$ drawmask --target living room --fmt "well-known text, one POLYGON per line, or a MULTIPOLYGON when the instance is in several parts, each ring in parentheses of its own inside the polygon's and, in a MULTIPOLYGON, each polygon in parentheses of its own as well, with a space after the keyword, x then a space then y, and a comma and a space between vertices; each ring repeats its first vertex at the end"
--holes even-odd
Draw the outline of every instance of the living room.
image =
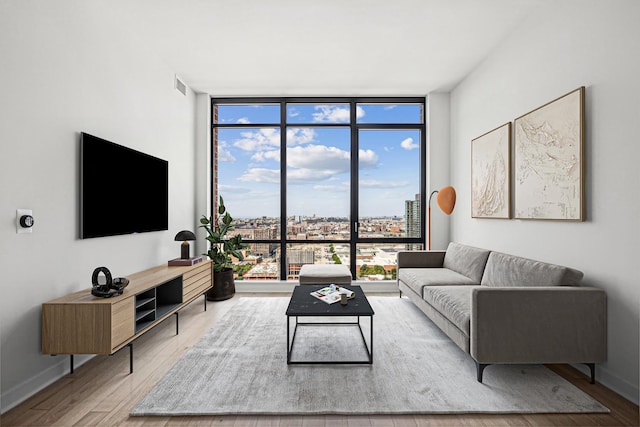
MULTIPOLYGON (((632 133, 638 114, 640 60, 633 54, 640 32, 634 20, 640 10, 636 1, 482 2, 379 2, 327 2, 325 6, 292 6, 288 1, 245 6, 218 5, 222 19, 210 16, 205 2, 187 2, 176 5, 146 1, 20 1, 6 0, 0 3, 2 75, 6 85, 2 99, 2 203, 5 216, 0 262, 5 275, 1 319, 1 398, 3 414, 48 386, 68 379, 68 359, 41 354, 41 311, 43 302, 91 287, 91 272, 98 266, 108 266, 115 276, 123 276, 161 264, 177 256, 176 231, 197 228, 200 215, 208 210, 210 97, 307 96, 426 96, 427 150, 427 192, 452 184, 459 195, 452 216, 433 214, 432 248, 443 249, 452 241, 567 266, 584 271, 583 283, 607 291, 607 361, 598 366, 598 383, 637 405, 639 390, 639 297, 633 256, 639 235, 637 185, 632 159, 640 152, 632 133), (585 221, 536 221, 471 218, 471 140, 581 86, 585 86, 585 221), (79 240, 79 133, 84 131, 169 161, 169 231, 79 240), (359 33, 407 40, 403 46, 356 48, 337 43, 345 38, 356 46, 359 33), (15 210, 32 209, 35 223, 31 234, 16 234, 15 210), (416 26, 436 26, 444 35, 441 41, 420 38, 416 26), (210 38, 205 30, 211 21, 227 30, 224 40, 210 38), (192 69, 190 49, 207 58, 209 69, 192 69), (169 34, 155 45, 148 40, 154 29, 169 34), (175 89, 176 74, 187 84, 185 96, 175 89), (437 49, 438 42, 461 48, 444 54, 437 49), (480 31, 476 41, 465 25, 480 31), (163 48, 176 52, 174 57, 163 57, 163 48), (299 60, 292 64, 286 57, 295 53, 299 60), (443 79, 446 74, 457 75, 455 81, 443 79), (436 74, 444 80, 426 80, 436 74), (427 56, 440 54, 436 62, 427 56), (334 32, 322 33, 325 25, 334 32)), ((99 368, 119 373, 123 366, 112 367, 115 358, 103 358, 99 368)), ((118 200, 104 200, 104 209, 119 209, 118 200)), ((205 252, 205 239, 198 239, 192 251, 205 252)), ((115 164, 103 173, 127 174, 115 164)), ((90 356, 77 356, 78 373, 90 356)), ((194 306, 192 318, 196 324, 200 308, 194 306)), ((151 357, 139 349, 136 357, 151 357)))

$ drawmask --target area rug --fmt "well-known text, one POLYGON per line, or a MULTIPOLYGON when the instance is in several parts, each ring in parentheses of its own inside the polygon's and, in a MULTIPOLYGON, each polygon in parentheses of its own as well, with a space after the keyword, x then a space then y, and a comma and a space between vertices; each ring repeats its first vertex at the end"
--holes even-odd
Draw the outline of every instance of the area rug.
MULTIPOLYGON (((485 369, 483 383, 477 383, 475 365, 470 356, 462 351, 407 299, 395 297, 369 297, 374 312, 373 365, 286 365, 286 311, 288 297, 241 298, 229 311, 170 371, 130 413, 138 416, 155 415, 294 414, 298 415, 339 414, 514 413, 559 413, 608 412, 608 409, 550 370, 541 365, 492 365, 485 369)), ((367 354, 357 326, 307 326, 299 328, 292 354, 294 360, 312 360, 366 359, 367 354)), ((362 318, 364 337, 369 337, 368 318, 362 318)))

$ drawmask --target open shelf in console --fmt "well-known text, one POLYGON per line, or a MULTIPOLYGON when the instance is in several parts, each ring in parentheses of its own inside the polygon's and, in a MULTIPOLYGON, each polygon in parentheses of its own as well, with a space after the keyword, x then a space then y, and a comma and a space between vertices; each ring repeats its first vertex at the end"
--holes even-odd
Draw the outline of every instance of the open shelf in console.
POLYGON ((144 328, 154 322, 156 318, 156 288, 153 288, 135 296, 135 330, 136 332, 144 328))
POLYGON ((137 295, 135 301, 135 332, 137 333, 157 320, 161 319, 163 316, 179 307, 183 301, 183 288, 182 275, 170 280, 137 295))
POLYGON ((156 290, 156 318, 158 319, 162 317, 167 313, 172 311, 181 305, 183 301, 182 276, 179 276, 155 288, 156 290))

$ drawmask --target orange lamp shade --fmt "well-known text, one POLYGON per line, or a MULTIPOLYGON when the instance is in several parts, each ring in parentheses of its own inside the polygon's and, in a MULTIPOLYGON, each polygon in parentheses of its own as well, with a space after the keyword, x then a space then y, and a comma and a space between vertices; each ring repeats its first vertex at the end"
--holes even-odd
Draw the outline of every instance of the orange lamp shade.
POLYGON ((450 215, 454 209, 456 200, 456 194, 455 189, 451 186, 447 186, 438 191, 436 199, 437 203, 440 208, 446 215, 450 215))

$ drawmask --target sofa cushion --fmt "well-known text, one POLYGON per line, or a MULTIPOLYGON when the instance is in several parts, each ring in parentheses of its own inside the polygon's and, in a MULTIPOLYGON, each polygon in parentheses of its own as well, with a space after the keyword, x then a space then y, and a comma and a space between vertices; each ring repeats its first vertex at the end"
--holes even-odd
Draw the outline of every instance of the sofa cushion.
POLYGON ((432 286, 459 285, 479 285, 479 282, 475 282, 467 277, 446 268, 401 268, 398 273, 398 279, 404 283, 421 297, 424 297, 423 288, 432 286))
POLYGON ((479 286, 430 286, 424 288, 424 300, 437 310, 466 335, 470 337, 470 319, 472 290, 479 286))
POLYGON ((523 286, 578 286, 583 275, 582 272, 562 266, 556 265, 496 252, 490 253, 481 283, 484 286, 500 287, 523 286))
POLYGON ((443 267, 450 269, 467 277, 476 283, 480 283, 490 251, 453 242, 448 245, 443 263, 443 267))

